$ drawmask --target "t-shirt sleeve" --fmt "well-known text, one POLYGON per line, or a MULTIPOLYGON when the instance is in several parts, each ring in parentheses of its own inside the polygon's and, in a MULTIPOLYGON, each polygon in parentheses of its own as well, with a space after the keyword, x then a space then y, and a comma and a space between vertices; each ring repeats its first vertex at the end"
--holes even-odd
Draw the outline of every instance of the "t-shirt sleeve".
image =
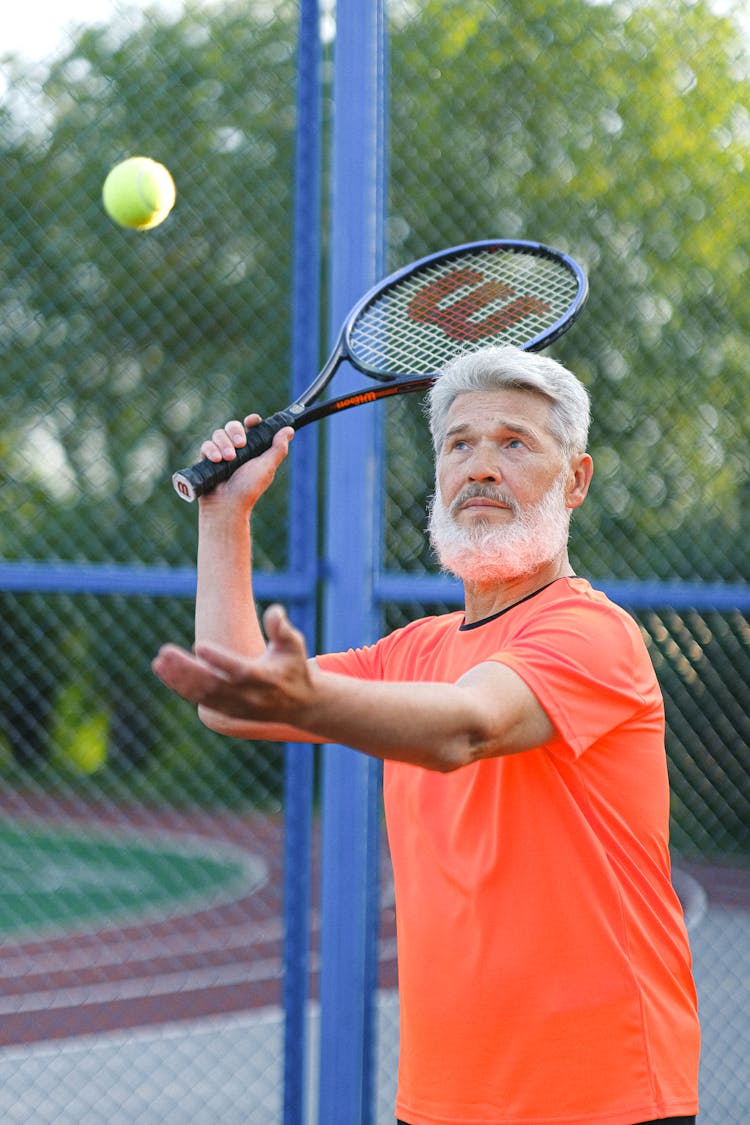
POLYGON ((569 606, 553 606, 532 618, 518 634, 489 658, 514 670, 532 690, 554 725, 560 737, 548 748, 566 757, 577 757, 596 742, 625 723, 633 723, 638 717, 651 729, 662 722, 663 708, 661 695, 651 661, 637 625, 628 615, 610 604, 583 603, 579 601, 569 606))
POLYGON ((388 670, 389 654, 403 642, 408 643, 422 622, 415 621, 394 631, 371 645, 339 652, 318 655, 314 658, 321 670, 354 678, 380 681, 393 678, 388 670))
POLYGON ((375 673, 375 667, 377 663, 374 652, 375 645, 363 648, 353 649, 336 653, 328 653, 316 656, 315 661, 319 668, 323 671, 361 679, 375 679, 379 678, 375 673))
POLYGON ((383 678, 382 660, 380 652, 380 644, 375 644, 370 646, 333 653, 328 653, 316 656, 315 660, 319 668, 323 671, 359 679, 378 680, 383 678))

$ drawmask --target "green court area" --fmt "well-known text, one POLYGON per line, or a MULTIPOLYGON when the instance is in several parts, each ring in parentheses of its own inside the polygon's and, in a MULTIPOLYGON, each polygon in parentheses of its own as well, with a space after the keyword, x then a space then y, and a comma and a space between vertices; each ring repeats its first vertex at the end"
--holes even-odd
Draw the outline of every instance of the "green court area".
POLYGON ((151 917, 165 917, 248 893, 264 883, 267 869, 262 861, 216 841, 129 834, 14 822, 0 823, 0 936, 43 936, 49 932, 151 917))

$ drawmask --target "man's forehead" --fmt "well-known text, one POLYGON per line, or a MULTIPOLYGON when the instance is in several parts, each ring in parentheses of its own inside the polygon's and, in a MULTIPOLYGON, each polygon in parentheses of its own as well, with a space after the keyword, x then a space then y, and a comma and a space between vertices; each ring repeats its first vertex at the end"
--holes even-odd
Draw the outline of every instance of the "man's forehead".
POLYGON ((447 422, 450 427, 460 424, 464 418, 468 422, 473 420, 498 421, 514 418, 548 430, 549 415, 552 404, 550 399, 539 391, 523 388, 505 388, 494 390, 462 391, 452 402, 447 415, 447 422))

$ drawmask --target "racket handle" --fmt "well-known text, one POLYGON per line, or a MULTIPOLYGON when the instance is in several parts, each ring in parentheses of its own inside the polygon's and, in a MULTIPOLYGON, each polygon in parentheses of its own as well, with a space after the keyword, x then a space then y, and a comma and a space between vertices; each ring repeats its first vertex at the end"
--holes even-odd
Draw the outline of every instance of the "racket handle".
POLYGON ((172 479, 174 489, 181 498, 190 502, 211 491, 231 476, 239 468, 250 460, 260 455, 271 447, 275 434, 287 426, 295 426, 295 413, 290 410, 282 410, 246 430, 247 444, 237 449, 235 459, 227 461, 214 462, 204 458, 189 467, 184 468, 174 473, 172 479))

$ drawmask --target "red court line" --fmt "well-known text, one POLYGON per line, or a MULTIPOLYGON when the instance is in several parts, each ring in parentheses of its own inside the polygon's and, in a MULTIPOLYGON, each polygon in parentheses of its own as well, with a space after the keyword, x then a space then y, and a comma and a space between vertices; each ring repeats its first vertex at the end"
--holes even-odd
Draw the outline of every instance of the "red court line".
MULTIPOLYGON (((103 807, 11 795, 3 800, 0 809, 8 819, 43 822, 47 826, 139 834, 143 839, 203 839, 238 848, 263 861, 269 873, 265 884, 251 894, 170 917, 132 921, 34 939, 6 940, 0 948, 0 1047, 245 1011, 281 1003, 283 919, 282 911, 283 820, 280 816, 186 813, 167 810, 103 807)), ((390 879, 384 855, 385 880, 381 976, 384 987, 395 986, 394 914, 389 891, 390 879)), ((318 918, 314 903, 311 913, 311 995, 315 994, 318 918)), ((317 881, 317 839, 313 848, 313 887, 317 881)))

